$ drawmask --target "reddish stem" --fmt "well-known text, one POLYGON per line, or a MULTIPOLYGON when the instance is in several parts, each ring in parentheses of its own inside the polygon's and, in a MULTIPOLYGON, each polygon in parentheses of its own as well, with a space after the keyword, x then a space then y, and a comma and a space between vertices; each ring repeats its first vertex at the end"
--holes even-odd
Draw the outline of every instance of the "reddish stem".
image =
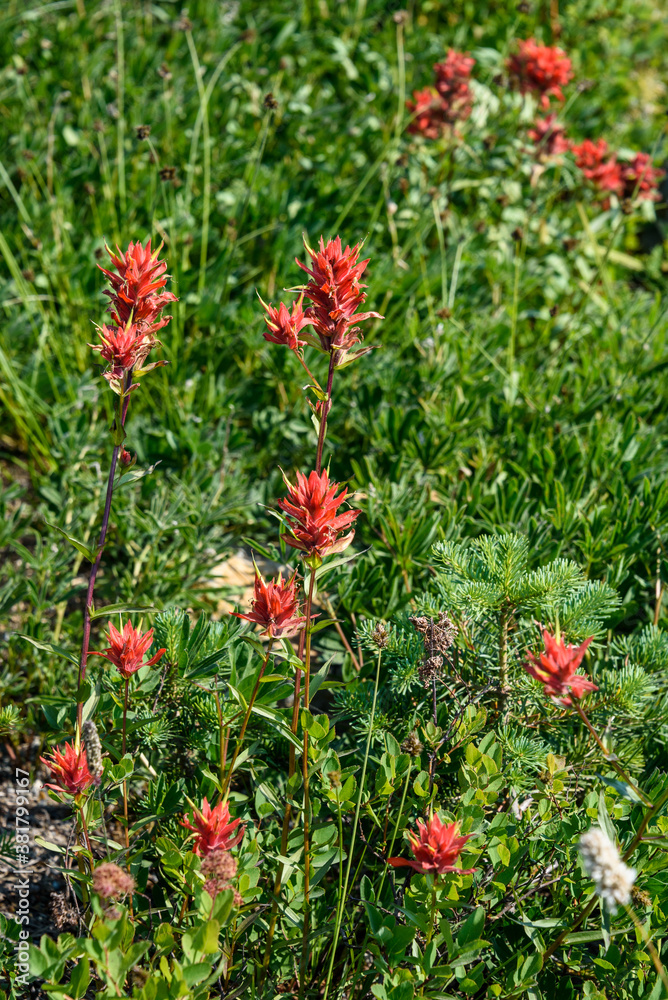
MULTIPOLYGON (((119 454, 122 446, 116 444, 113 449, 106 494, 105 504, 95 560, 91 568, 84 611, 83 634, 78 679, 78 689, 80 689, 85 679, 91 629, 91 621, 90 610, 93 600, 96 578, 100 565, 108 528, 113 494, 115 473, 119 454)), ((132 375, 131 371, 126 374, 124 393, 120 406, 121 413, 120 426, 124 428, 129 402, 129 397, 126 393, 131 381, 132 375)), ((78 747, 80 741, 83 710, 83 701, 78 701, 77 706, 77 721, 76 742, 78 747)))
POLYGON ((321 415, 316 458, 316 472, 320 475, 322 464, 322 457, 325 435, 327 418, 331 408, 331 402, 332 386, 335 362, 338 351, 330 350, 330 356, 326 394, 326 399, 323 403, 321 415))

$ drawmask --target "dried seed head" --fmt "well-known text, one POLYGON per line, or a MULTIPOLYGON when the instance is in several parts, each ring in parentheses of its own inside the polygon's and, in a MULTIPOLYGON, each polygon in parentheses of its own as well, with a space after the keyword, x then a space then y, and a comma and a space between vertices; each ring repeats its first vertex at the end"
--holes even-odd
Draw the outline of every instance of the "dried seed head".
POLYGON ((422 635, 425 649, 429 656, 433 656, 437 652, 445 652, 452 646, 457 635, 457 628, 451 620, 446 612, 440 612, 436 621, 430 617, 424 616, 410 617, 409 620, 418 632, 422 635))
POLYGON ((105 862, 97 867, 93 872, 93 890, 104 899, 115 898, 134 891, 135 882, 131 875, 125 872, 116 864, 109 862, 105 862))
POLYGON ((331 789, 340 789, 342 786, 341 775, 341 771, 337 769, 328 772, 328 778, 330 785, 331 789))
POLYGON ((435 677, 437 680, 441 676, 443 664, 443 658, 440 654, 426 658, 418 668, 418 673, 421 680, 425 686, 429 686, 435 677))
POLYGON ((59 892, 51 892, 50 897, 52 918, 57 929, 62 930, 76 928, 78 921, 78 915, 76 910, 67 900, 64 894, 59 892))
POLYGON ((579 848, 585 870, 595 884, 595 890, 611 913, 615 913, 619 905, 627 905, 630 900, 632 887, 636 877, 636 870, 626 866, 620 857, 617 848, 602 829, 594 827, 580 837, 579 848))
POLYGON ((652 905, 652 897, 649 892, 641 889, 634 885, 631 891, 631 896, 635 905, 639 906, 648 907, 652 905))
POLYGON ((387 627, 383 623, 379 622, 374 629, 371 635, 371 639, 379 649, 383 649, 388 646, 389 634, 387 627))
POLYGON ((82 735, 89 772, 93 777, 96 785, 99 785, 103 771, 102 750, 98 732, 95 723, 91 720, 87 720, 82 727, 82 735))
POLYGON ((150 134, 150 125, 143 124, 136 126, 136 136, 138 140, 144 140, 148 138, 150 134))
POLYGON ((201 870, 204 875, 210 876, 227 881, 235 877, 237 870, 237 861, 229 851, 220 848, 213 851, 202 859, 201 866, 201 870))
POLYGON ((161 180, 165 181, 174 180, 176 176, 176 168, 172 166, 165 166, 160 169, 159 174, 161 180))
POLYGON ((418 757, 423 749, 423 745, 418 736, 417 732, 413 731, 405 738, 401 745, 401 751, 408 754, 412 757, 418 757))
POLYGON ((271 91, 264 96, 263 105, 265 109, 270 110, 274 110, 278 109, 278 102, 271 91))

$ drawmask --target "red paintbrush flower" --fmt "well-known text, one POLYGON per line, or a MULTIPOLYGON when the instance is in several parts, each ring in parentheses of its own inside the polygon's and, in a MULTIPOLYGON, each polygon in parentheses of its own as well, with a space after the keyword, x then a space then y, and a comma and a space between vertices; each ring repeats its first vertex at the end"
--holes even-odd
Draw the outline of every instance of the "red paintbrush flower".
POLYGON ((608 157, 609 152, 607 142, 601 138, 595 142, 587 139, 580 144, 572 144, 570 148, 574 155, 576 164, 586 178, 599 190, 612 192, 621 197, 624 192, 624 180, 622 174, 622 166, 618 162, 614 154, 608 157))
POLYGON ((528 135, 535 145, 537 154, 547 157, 555 156, 568 151, 571 148, 567 139, 564 126, 558 123, 556 114, 550 114, 545 118, 536 120, 532 128, 528 130, 528 135))
POLYGON ((66 792, 75 796, 80 794, 96 782, 89 770, 85 749, 82 743, 78 753, 72 743, 65 743, 63 753, 55 746, 50 753, 40 758, 41 762, 50 770, 52 777, 56 783, 44 786, 59 792, 66 792))
POLYGON ((446 107, 438 92, 433 88, 429 87, 413 92, 413 100, 407 99, 406 107, 413 118, 407 128, 408 133, 421 135, 428 139, 436 140, 443 135, 447 126, 446 107))
POLYGON ((570 706, 572 702, 569 692, 579 700, 587 691, 598 690, 597 686, 587 678, 576 672, 593 637, 588 638, 581 646, 565 645, 563 639, 558 639, 544 629, 543 634, 545 649, 537 659, 529 650, 527 654, 529 662, 525 664, 525 669, 530 675, 543 684, 545 694, 555 699, 564 706, 570 706))
POLYGON ((106 635, 110 645, 106 650, 99 652, 91 652, 90 655, 98 655, 107 659, 116 666, 122 677, 127 680, 142 667, 154 665, 162 656, 166 652, 165 648, 160 649, 152 658, 145 662, 143 658, 153 641, 153 628, 142 634, 127 621, 121 633, 112 622, 108 622, 109 630, 106 635))
POLYGON ((350 527, 361 512, 354 510, 348 510, 340 514, 335 512, 346 499, 347 487, 336 497, 339 483, 330 483, 327 470, 319 474, 313 470, 308 477, 297 471, 297 485, 293 486, 284 475, 284 480, 288 490, 288 497, 278 501, 278 505, 288 516, 288 525, 292 533, 281 536, 286 543, 304 552, 306 558, 319 564, 326 555, 342 551, 353 541, 354 530, 341 537, 341 532, 350 527))
POLYGON ((303 296, 294 302, 290 312, 282 302, 278 309, 264 302, 258 294, 262 306, 266 313, 265 320, 268 330, 263 332, 264 338, 268 341, 286 346, 296 352, 300 347, 304 346, 310 341, 299 339, 298 335, 304 327, 313 325, 313 321, 302 309, 303 296))
POLYGON ((620 163, 621 176, 624 187, 623 193, 625 197, 630 198, 636 197, 642 200, 660 200, 661 196, 657 189, 659 180, 665 176, 665 171, 653 167, 651 158, 648 153, 638 152, 630 163, 620 163))
POLYGON ((318 334, 323 351, 333 351, 346 352, 362 339, 358 328, 355 324, 371 318, 384 318, 375 312, 356 313, 357 309, 363 304, 366 298, 360 279, 370 260, 358 261, 361 244, 342 249, 340 236, 325 243, 321 236, 319 251, 313 250, 304 239, 304 246, 310 258, 311 268, 296 259, 296 264, 312 278, 303 289, 303 295, 313 303, 305 312, 318 334))
POLYGON ((507 60, 507 66, 510 76, 517 84, 522 94, 532 91, 541 95, 541 107, 548 109, 550 102, 550 96, 554 96, 560 101, 565 100, 561 88, 571 80, 573 75, 571 60, 561 48, 541 45, 534 38, 519 42, 519 51, 507 60))
POLYGON ((106 248, 117 274, 98 265, 112 286, 113 291, 104 291, 111 301, 109 312, 117 325, 124 327, 130 322, 135 323, 150 338, 170 321, 170 317, 161 317, 160 313, 167 304, 178 300, 172 292, 160 291, 167 283, 166 262, 157 259, 162 246, 151 252, 150 238, 144 248, 140 242, 130 243, 124 255, 117 246, 117 254, 106 248))
POLYGON ((254 588, 254 598, 251 603, 251 612, 247 614, 232 612, 233 616, 262 625, 263 634, 271 638, 278 638, 292 636, 305 627, 307 619, 299 614, 299 602, 296 595, 297 585, 294 574, 289 581, 284 582, 280 573, 276 579, 266 583, 257 569, 254 588))
POLYGON ((436 76, 436 89, 442 100, 444 118, 449 123, 453 123, 458 120, 465 120, 471 113, 473 98, 469 85, 470 73, 476 61, 467 54, 449 48, 445 61, 434 65, 434 69, 436 76))
POLYGON ((239 826, 241 819, 230 820, 229 807, 227 802, 221 802, 212 809, 205 797, 202 803, 202 809, 193 808, 193 821, 195 825, 190 824, 186 816, 179 824, 197 834, 193 850, 196 855, 204 857, 217 849, 228 851, 240 842, 245 831, 245 825, 233 836, 233 831, 239 826))
POLYGON ((435 813, 426 824, 419 820, 417 821, 418 835, 409 832, 410 845, 416 860, 410 860, 398 857, 388 859, 388 863, 394 867, 410 867, 419 872, 441 874, 454 871, 460 874, 471 874, 475 869, 463 870, 455 866, 456 862, 464 847, 473 834, 459 836, 459 823, 444 824, 435 813))
POLYGON ((104 377, 116 379, 120 378, 124 372, 141 365, 146 358, 152 346, 152 342, 139 328, 136 323, 129 323, 122 328, 105 325, 96 329, 102 343, 87 345, 95 351, 99 351, 102 357, 112 366, 110 371, 106 373, 104 377))

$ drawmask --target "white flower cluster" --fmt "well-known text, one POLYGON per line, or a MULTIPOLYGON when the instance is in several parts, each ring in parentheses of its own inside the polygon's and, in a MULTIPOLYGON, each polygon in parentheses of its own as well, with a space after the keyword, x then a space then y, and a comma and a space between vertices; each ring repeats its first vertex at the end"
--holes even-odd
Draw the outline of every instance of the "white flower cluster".
POLYGON ((629 903, 631 890, 637 874, 636 870, 627 866, 621 859, 616 847, 602 829, 594 827, 580 837, 579 847, 585 871, 594 882, 596 891, 612 914, 616 913, 618 905, 625 905, 629 903))

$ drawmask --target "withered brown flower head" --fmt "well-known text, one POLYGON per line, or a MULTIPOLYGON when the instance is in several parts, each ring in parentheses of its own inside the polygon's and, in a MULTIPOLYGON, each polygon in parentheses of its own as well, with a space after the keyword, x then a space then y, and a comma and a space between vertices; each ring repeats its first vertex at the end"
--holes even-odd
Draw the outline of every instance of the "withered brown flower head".
POLYGON ((148 138, 150 134, 150 125, 143 124, 136 126, 136 136, 138 140, 144 140, 148 138))
POLYGON ((105 862, 94 869, 92 878, 94 891, 104 899, 117 898, 132 892, 135 886, 135 882, 131 875, 124 871, 116 864, 109 862, 105 862))
POLYGON ((389 638, 389 633, 387 628, 383 623, 379 622, 374 629, 371 636, 372 640, 379 649, 383 649, 388 646, 389 638))
POLYGON ((78 924, 78 915, 76 909, 68 901, 63 893, 59 892, 52 892, 50 895, 50 906, 52 919, 55 925, 58 930, 75 930, 78 924))
POLYGON ((432 657, 436 652, 446 652, 453 644, 457 634, 457 628, 446 612, 440 612, 435 622, 431 617, 423 616, 413 616, 408 619, 416 630, 422 635, 426 653, 432 657))
POLYGON ((220 848, 213 851, 202 859, 201 866, 201 871, 204 875, 214 877, 228 881, 236 876, 237 870, 237 859, 228 851, 220 848))
POLYGON ((173 166, 165 166, 160 169, 159 174, 161 180, 165 181, 174 180, 176 176, 176 168, 173 166))
POLYGON ((402 752, 408 754, 414 758, 419 756, 423 749, 423 745, 418 736, 416 731, 413 731, 405 738, 401 745, 402 752))
POLYGON ((420 679, 426 686, 430 685, 434 678, 438 679, 441 675, 443 666, 443 657, 439 654, 427 658, 422 662, 418 668, 418 672, 420 679))

